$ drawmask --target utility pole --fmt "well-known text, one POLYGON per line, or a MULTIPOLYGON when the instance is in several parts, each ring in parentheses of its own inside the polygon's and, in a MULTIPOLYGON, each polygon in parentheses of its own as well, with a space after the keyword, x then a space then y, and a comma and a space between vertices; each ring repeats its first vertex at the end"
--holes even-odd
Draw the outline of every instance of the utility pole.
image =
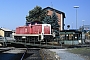
POLYGON ((74 6, 75 9, 76 7, 76 30, 77 28, 77 8, 79 8, 79 6, 74 6))

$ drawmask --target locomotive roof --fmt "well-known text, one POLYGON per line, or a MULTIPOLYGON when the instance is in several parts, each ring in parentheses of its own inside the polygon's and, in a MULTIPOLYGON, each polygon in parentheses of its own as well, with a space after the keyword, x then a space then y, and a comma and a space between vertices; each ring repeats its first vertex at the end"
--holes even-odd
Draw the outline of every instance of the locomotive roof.
POLYGON ((35 25, 35 23, 40 24, 42 24, 42 22, 38 21, 33 21, 31 22, 26 22, 26 25, 31 24, 31 25, 35 25))

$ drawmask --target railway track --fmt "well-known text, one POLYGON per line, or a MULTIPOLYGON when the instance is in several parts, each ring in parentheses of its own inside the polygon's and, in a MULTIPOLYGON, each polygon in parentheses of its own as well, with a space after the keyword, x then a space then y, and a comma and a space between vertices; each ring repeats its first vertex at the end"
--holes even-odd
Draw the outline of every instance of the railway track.
POLYGON ((27 48, 24 54, 22 55, 21 60, 60 60, 60 58, 56 53, 49 50, 50 49, 45 49, 33 48, 27 48))
POLYGON ((49 51, 48 49, 34 48, 9 48, 0 53, 0 60, 47 60, 51 59, 52 60, 56 60, 55 55, 54 53, 49 51), (4 57, 4 58, 3 59, 3 57, 4 57))
POLYGON ((39 52, 40 49, 38 48, 27 48, 25 52, 23 54, 21 58, 21 60, 42 60, 42 59, 39 52))
POLYGON ((26 50, 26 48, 1 48, 0 56, 0 60, 20 60, 23 54, 26 50))
POLYGON ((0 53, 7 51, 12 50, 15 48, 13 47, 8 47, 6 48, 0 48, 0 53))

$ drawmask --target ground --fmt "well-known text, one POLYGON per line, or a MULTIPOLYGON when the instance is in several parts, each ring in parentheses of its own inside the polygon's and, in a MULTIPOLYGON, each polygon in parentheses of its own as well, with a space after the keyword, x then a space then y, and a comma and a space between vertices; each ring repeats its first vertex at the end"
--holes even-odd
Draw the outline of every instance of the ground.
POLYGON ((48 49, 51 51, 56 52, 56 55, 57 53, 60 58, 60 60, 90 60, 90 47, 84 47, 82 48, 72 48, 60 49, 48 49))
POLYGON ((86 47, 82 48, 78 48, 68 49, 69 52, 76 54, 78 54, 82 56, 88 60, 90 60, 90 47, 86 47))

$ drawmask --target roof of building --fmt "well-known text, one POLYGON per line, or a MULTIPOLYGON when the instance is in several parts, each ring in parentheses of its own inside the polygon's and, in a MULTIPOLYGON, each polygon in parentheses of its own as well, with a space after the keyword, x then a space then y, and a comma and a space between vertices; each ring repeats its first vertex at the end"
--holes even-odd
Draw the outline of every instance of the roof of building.
POLYGON ((1 26, 0 30, 7 31, 13 31, 11 30, 6 28, 2 28, 1 26))
POLYGON ((63 30, 61 31, 60 32, 60 33, 65 32, 63 33, 68 32, 74 33, 72 32, 77 33, 83 33, 81 31, 75 30, 63 30))
POLYGON ((56 12, 60 14, 64 14, 63 15, 65 19, 65 13, 63 12, 50 7, 47 7, 43 9, 45 10, 49 9, 56 12))

